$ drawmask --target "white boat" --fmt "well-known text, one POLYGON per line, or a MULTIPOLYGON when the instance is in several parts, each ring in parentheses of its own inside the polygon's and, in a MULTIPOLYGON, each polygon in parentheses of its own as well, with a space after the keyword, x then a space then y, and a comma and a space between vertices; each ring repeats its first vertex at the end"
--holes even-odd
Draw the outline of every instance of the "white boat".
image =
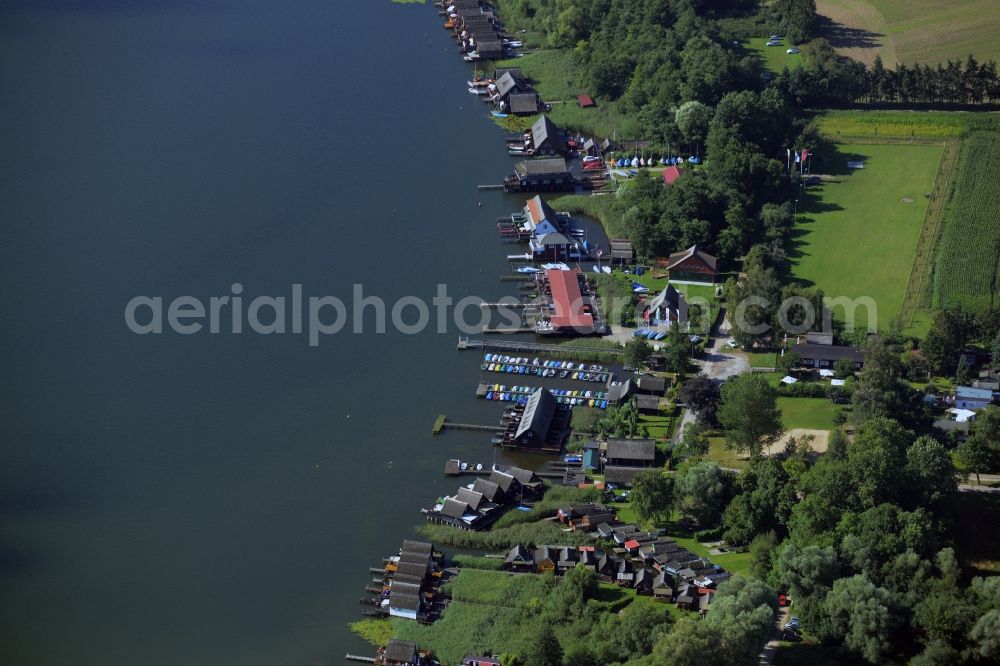
POLYGON ((520 273, 531 274, 540 272, 540 269, 530 266, 521 266, 516 269, 516 272, 520 273))
POLYGON ((610 266, 603 266, 602 269, 605 274, 611 274, 612 270, 610 266))
POLYGON ((482 88, 468 87, 468 92, 474 95, 481 96, 488 94, 486 90, 482 88))
POLYGON ((593 265, 592 268, 593 272, 598 273, 602 272, 601 271, 600 269, 597 265, 593 265))

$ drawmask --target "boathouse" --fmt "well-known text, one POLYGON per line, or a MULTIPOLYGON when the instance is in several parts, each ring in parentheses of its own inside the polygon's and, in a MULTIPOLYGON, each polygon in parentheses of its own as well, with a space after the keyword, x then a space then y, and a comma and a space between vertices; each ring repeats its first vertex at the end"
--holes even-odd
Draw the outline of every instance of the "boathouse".
POLYGON ((503 103, 505 108, 509 108, 509 100, 510 96, 516 93, 524 92, 526 88, 523 82, 520 78, 513 75, 510 71, 507 71, 497 78, 492 86, 493 88, 493 94, 492 98, 494 102, 503 103))
POLYGON ((644 470, 653 467, 655 460, 655 442, 651 439, 608 439, 605 468, 605 482, 623 486, 630 486, 634 478, 644 470))
POLYGON ((546 389, 539 389, 529 397, 514 436, 515 445, 525 448, 541 448, 545 446, 558 404, 550 391, 546 389))
POLYGON ((539 100, 536 92, 518 92, 509 94, 509 102, 508 104, 509 112, 514 115, 532 115, 538 112, 539 104, 539 100))
POLYGON ((382 662, 387 666, 419 666, 420 662, 417 646, 415 642, 396 639, 390 639, 387 643, 382 655, 382 662))
POLYGON ((533 124, 531 130, 531 140, 535 155, 554 155, 566 153, 566 141, 562 131, 543 113, 533 124))
POLYGON ((595 332, 595 323, 589 296, 585 298, 580 287, 581 274, 577 271, 569 271, 550 269, 545 274, 551 293, 550 316, 539 324, 538 331, 542 333, 567 333, 579 335, 589 335, 595 332))
POLYGON ((657 326, 662 325, 668 327, 675 323, 686 324, 688 320, 688 304, 683 295, 675 289, 673 285, 668 284, 664 289, 651 300, 645 309, 644 316, 647 324, 657 326))
POLYGON ((503 58, 504 54, 504 47, 500 39, 485 39, 476 43, 476 51, 479 55, 479 59, 486 60, 495 60, 503 58))
POLYGON ((609 239, 611 260, 623 263, 631 263, 635 257, 635 253, 631 241, 627 239, 609 239))
POLYGON ((695 244, 686 250, 671 254, 666 267, 669 279, 677 281, 681 280, 686 281, 705 282, 714 283, 718 274, 716 257, 710 255, 703 251, 695 244))
POLYGON ((533 159, 520 162, 515 166, 514 174, 505 179, 504 187, 506 191, 524 191, 528 192, 561 191, 572 190, 575 186, 575 181, 570 172, 567 162, 564 158, 533 159))

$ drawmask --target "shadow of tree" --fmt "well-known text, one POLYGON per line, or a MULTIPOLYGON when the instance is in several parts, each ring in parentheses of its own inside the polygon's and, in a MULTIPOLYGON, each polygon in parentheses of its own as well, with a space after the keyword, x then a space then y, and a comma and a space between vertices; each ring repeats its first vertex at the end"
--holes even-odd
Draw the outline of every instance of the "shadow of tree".
POLYGON ((840 49, 845 48, 877 48, 883 45, 881 38, 886 36, 882 33, 874 32, 859 28, 853 28, 837 22, 825 16, 817 16, 820 34, 829 42, 832 47, 840 49))

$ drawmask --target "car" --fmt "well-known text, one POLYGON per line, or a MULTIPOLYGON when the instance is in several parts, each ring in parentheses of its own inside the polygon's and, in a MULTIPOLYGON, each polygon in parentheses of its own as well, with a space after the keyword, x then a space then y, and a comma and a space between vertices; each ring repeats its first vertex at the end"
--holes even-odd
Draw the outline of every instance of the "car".
POLYGON ((793 47, 786 50, 786 54, 798 54, 800 53, 800 49, 798 48, 793 47))
POLYGON ((784 626, 785 630, 795 631, 799 629, 799 618, 793 616, 784 626))
POLYGON ((766 44, 767 47, 780 46, 782 42, 778 41, 768 41, 766 44))
POLYGON ((726 347, 732 349, 736 348, 738 346, 734 338, 729 338, 726 342, 726 347))
POLYGON ((788 598, 786 594, 783 593, 778 596, 779 607, 786 607, 788 604, 788 598))
POLYGON ((783 38, 782 37, 781 35, 774 34, 769 37, 769 40, 774 41, 779 41, 783 38))

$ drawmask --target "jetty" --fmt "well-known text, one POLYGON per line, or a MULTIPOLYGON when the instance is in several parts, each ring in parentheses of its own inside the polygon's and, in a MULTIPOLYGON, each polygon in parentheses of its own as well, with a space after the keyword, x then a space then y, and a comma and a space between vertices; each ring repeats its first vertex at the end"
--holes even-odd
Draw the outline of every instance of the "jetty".
POLYGON ((477 339, 465 336, 459 336, 457 350, 476 349, 489 349, 498 351, 529 352, 591 353, 598 353, 616 355, 622 355, 625 350, 606 347, 591 347, 579 346, 569 347, 553 344, 512 341, 500 341, 477 339))

